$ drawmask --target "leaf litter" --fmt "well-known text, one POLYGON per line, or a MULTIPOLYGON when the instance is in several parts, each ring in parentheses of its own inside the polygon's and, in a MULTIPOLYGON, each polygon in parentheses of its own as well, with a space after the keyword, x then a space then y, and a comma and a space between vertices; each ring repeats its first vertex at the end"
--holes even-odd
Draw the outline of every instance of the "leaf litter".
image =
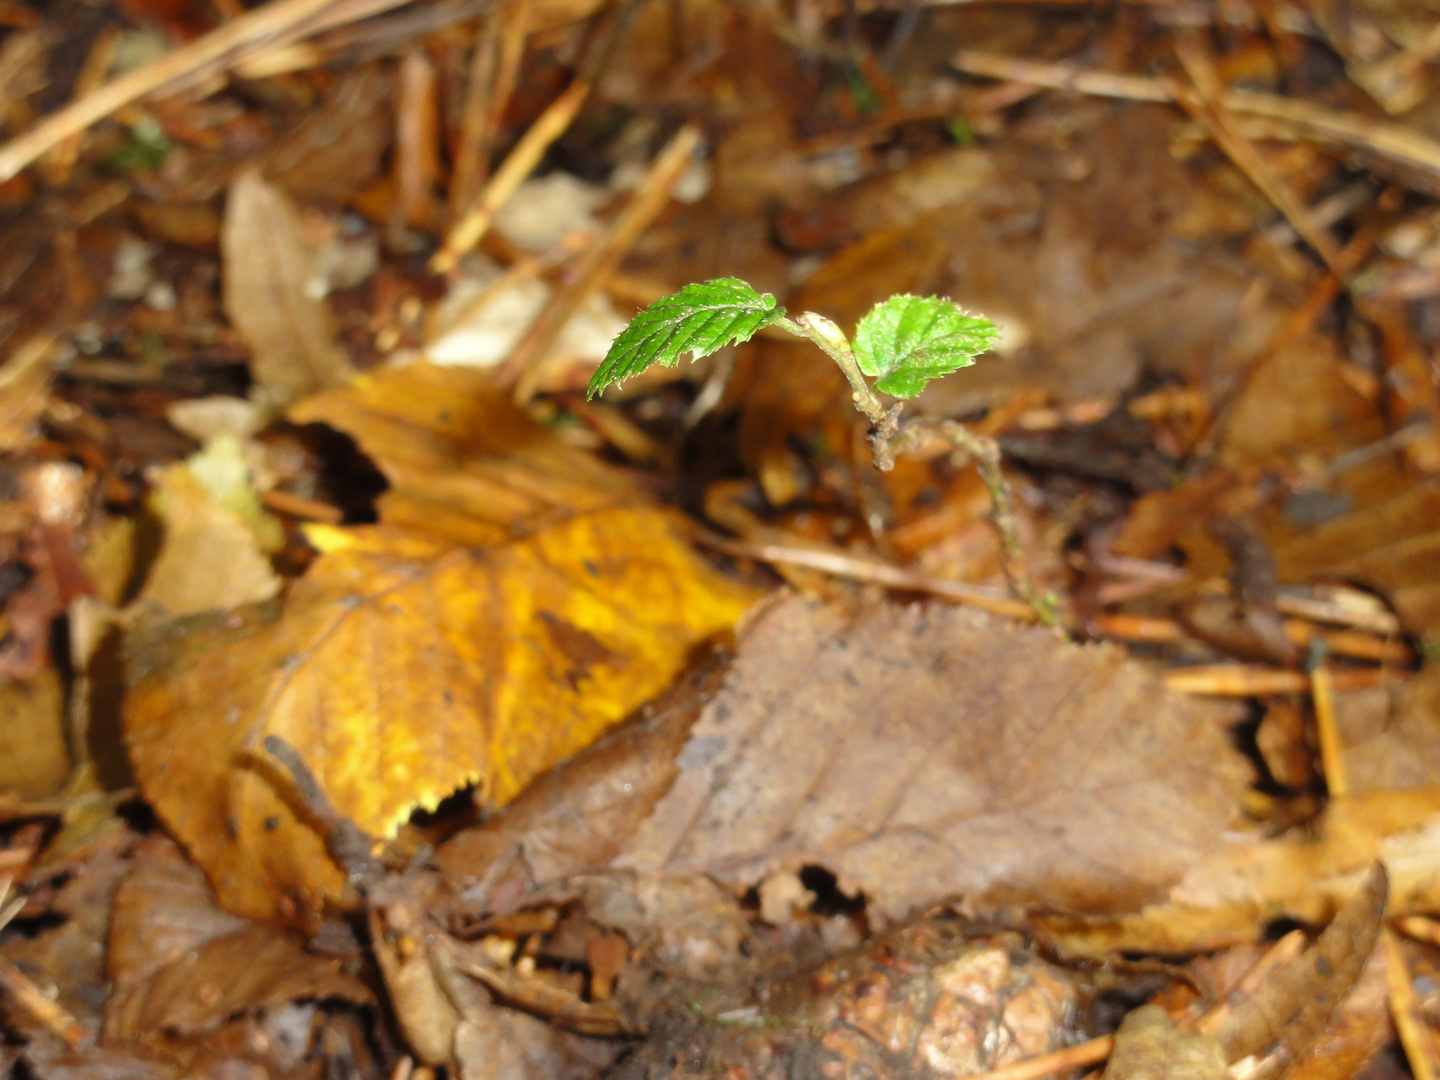
MULTIPOLYGON (((21 913, 0 938, 4 1024, 31 1075, 389 1075, 409 1059, 464 1075, 973 1075, 1115 1028, 1103 994, 1161 1002, 1184 1030, 1181 982, 1140 952, 1235 967, 1277 916, 1326 930, 1317 952, 1234 992, 1275 1012, 1254 1039, 1257 1067, 1325 1078, 1380 1068, 1389 996, 1417 1076, 1434 1053, 1409 982, 1432 959, 1435 847, 1433 682, 1435 449, 1432 61, 1424 24, 1368 3, 1305 5, 1343 71, 1284 13, 1230 11, 1203 41, 1156 12, 751 10, 708 0, 621 16, 586 3, 492 12, 400 11, 354 27, 288 22, 326 4, 291 0, 225 13, 240 45, 184 93, 139 98, 0 187, 0 496, 0 649, 19 753, 0 799, 0 873, 21 876, 21 913), (998 351, 918 402, 932 417, 966 415, 1006 450, 1028 564, 1078 636, 1136 643, 1076 646, 995 619, 876 598, 884 586, 990 600, 1003 563, 969 471, 936 444, 876 477, 836 372, 764 332, 596 406, 579 399, 598 352, 570 310, 639 310, 688 283, 739 278, 848 328, 892 293, 947 295, 1002 324, 998 351), (420 272, 427 251, 463 248, 451 227, 526 138, 587 187, 529 250, 498 227, 448 280, 420 272), (473 373, 442 373, 412 361, 444 336, 447 292, 476 340, 525 342, 527 421, 473 373), (618 273, 602 273, 639 176, 682 116, 703 126, 701 158, 674 172, 618 273), (778 598, 718 645, 768 580, 750 561, 799 552, 810 569, 786 573, 810 598, 778 598), (704 508, 740 563, 718 572, 689 546, 699 531, 664 503, 704 508), (1357 887, 1378 858, 1410 942, 1371 949, 1384 903, 1357 887), (461 287, 483 280, 563 299, 499 318, 461 287), (326 817, 263 738, 282 736, 331 808, 326 817), (114 723, 122 707, 140 795, 130 795, 114 723), (365 860, 335 842, 337 821, 368 836, 365 860), (104 657, 122 636, 133 662, 127 677, 104 657)), ((103 81, 115 41, 69 13, 16 3, 1 50, 12 128, 103 81)), ((1115 1071, 1180 1071, 1176 1033, 1142 1010, 1117 1032, 1115 1071)), ((136 0, 115 16, 129 34, 205 34, 206 19, 136 0)))

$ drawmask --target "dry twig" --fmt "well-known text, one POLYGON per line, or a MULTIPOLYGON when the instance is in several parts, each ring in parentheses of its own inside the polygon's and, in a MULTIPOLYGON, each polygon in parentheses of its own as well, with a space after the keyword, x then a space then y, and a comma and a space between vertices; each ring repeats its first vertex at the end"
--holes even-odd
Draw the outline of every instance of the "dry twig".
MULTIPOLYGON (((45 118, 28 131, 0 147, 0 182, 6 181, 61 142, 144 97, 214 70, 235 65, 256 49, 273 47, 281 40, 292 39, 296 32, 314 32, 322 27, 311 20, 331 6, 343 4, 345 0, 274 0, 251 10, 170 53, 118 77, 45 118)), ((365 0, 364 15, 403 5, 410 0, 365 0)))

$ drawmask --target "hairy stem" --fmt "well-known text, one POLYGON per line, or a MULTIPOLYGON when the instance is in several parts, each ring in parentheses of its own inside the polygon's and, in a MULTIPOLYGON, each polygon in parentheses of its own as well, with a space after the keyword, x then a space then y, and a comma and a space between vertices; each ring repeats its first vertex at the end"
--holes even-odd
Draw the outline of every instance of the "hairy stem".
POLYGON ((1001 470, 999 446, 994 439, 980 435, 956 421, 917 420, 900 429, 899 420, 902 402, 887 410, 866 381, 847 337, 833 321, 810 311, 791 319, 781 318, 773 324, 794 335, 809 338, 836 362, 852 388, 852 400, 871 423, 871 441, 873 462, 880 471, 892 470, 897 455, 916 449, 937 435, 972 457, 990 496, 993 522, 1000 537, 1002 564, 1011 592, 1031 609, 1040 624, 1055 628, 1061 625, 1054 598, 1038 592, 1029 577, 1019 536, 1013 493, 1001 470))
POLYGON ((880 424, 885 418, 886 410, 866 381, 847 338, 834 322, 813 312, 805 312, 792 321, 786 317, 776 321, 776 326, 798 336, 806 337, 817 345, 836 362, 852 388, 852 399, 859 410, 874 424, 880 424))
POLYGON ((990 496, 993 521, 1000 539, 1003 570, 1012 593, 1029 607, 1041 624, 1054 628, 1061 625, 1053 598, 1038 591, 1029 576, 1019 535, 1013 492, 1001 469, 1001 452, 995 440, 978 434, 956 421, 916 420, 874 448, 874 460, 877 468, 886 471, 892 468, 898 455, 918 448, 937 435, 971 456, 990 496))

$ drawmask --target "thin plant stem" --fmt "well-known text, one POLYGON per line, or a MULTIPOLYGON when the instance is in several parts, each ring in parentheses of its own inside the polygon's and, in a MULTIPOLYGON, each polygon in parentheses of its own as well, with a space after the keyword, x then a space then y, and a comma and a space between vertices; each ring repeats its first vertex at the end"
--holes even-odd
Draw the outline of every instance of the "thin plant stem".
POLYGON ((1056 628, 1061 624, 1053 597, 1041 594, 1030 580, 1019 535, 1013 492, 1001 469, 1001 452, 995 440, 978 434, 956 421, 915 420, 901 428, 898 421, 903 402, 887 410, 866 381, 847 337, 832 320, 808 311, 795 319, 779 318, 773 325, 790 333, 811 340, 834 360, 852 387, 852 398, 857 408, 872 423, 871 442, 874 465, 881 471, 891 470, 898 455, 918 448, 937 435, 971 456, 988 491, 992 507, 992 518, 1000 540, 1002 564, 1011 592, 1029 608, 1041 624, 1056 628))
POLYGON ((865 380, 848 340, 835 323, 824 317, 808 311, 794 319, 780 318, 774 325, 791 333, 811 340, 832 358, 845 376, 852 389, 852 398, 857 408, 874 424, 880 424, 885 420, 886 410, 865 380))

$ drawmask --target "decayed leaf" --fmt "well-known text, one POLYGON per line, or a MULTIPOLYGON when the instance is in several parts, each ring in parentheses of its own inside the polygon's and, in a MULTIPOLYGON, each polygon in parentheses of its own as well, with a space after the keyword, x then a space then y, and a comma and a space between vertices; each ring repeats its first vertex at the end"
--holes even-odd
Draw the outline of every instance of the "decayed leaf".
POLYGON ((474 372, 418 366, 373 376, 306 402, 291 414, 297 422, 327 421, 351 433, 393 485, 379 501, 380 525, 313 532, 324 553, 278 610, 256 609, 176 625, 135 646, 137 680, 125 722, 138 781, 151 803, 210 876, 226 908, 243 913, 304 919, 341 896, 342 881, 314 832, 297 822, 287 800, 287 782, 259 749, 266 734, 280 734, 300 752, 339 811, 370 833, 387 835, 412 811, 474 781, 494 806, 508 802, 533 776, 577 751, 668 683, 701 640, 732 625, 756 595, 709 570, 678 536, 676 516, 653 505, 617 472, 561 444, 524 418, 474 372))
POLYGON ((981 907, 1033 900, 1078 910, 1121 911, 1158 896, 1219 839, 1245 781, 1245 769, 1226 741, 1224 726, 1236 713, 1168 695, 1153 674, 1114 648, 1067 646, 1042 630, 1020 627, 962 609, 872 606, 855 617, 793 599, 775 607, 752 627, 731 681, 694 727, 680 760, 681 774, 617 862, 624 867, 707 873, 744 888, 774 869, 820 864, 837 874, 844 892, 864 891, 872 912, 894 918, 947 895, 962 894, 981 907))
MULTIPOLYGON (((605 858, 609 867, 664 873, 704 873, 743 891, 774 872, 817 863, 836 873, 845 892, 863 891, 873 914, 893 918, 949 895, 964 894, 978 907, 1033 900, 1081 910, 1124 911, 1161 895, 1218 839, 1244 783, 1244 770, 1223 732, 1232 711, 1169 696, 1150 673, 1114 648, 1067 646, 1042 630, 1020 627, 958 609, 873 606, 854 616, 792 598, 769 609, 749 627, 724 689, 694 723, 675 763, 649 761, 648 774, 674 780, 636 828, 636 814, 586 815, 586 839, 557 844, 537 806, 528 815, 536 832, 487 844, 457 839, 441 859, 453 881, 477 901, 487 887, 517 889, 515 866, 484 871, 485 856, 516 858, 535 887, 584 870, 586 856, 605 858), (610 825, 633 834, 600 836, 610 825)), ((583 803, 603 801, 607 782, 588 757, 579 764, 583 803)), ((629 798, 644 805, 658 796, 639 785, 629 798)))
POLYGON ((1359 793, 1428 785, 1440 775, 1440 666, 1431 661, 1392 696, 1383 688, 1348 695, 1341 717, 1351 721, 1350 728, 1361 727, 1369 730, 1345 730, 1344 768, 1352 792, 1359 793))
POLYGON ((1387 949, 1375 950, 1352 991, 1337 1008, 1329 1023, 1286 1075, 1287 1080, 1345 1080, 1362 1075, 1367 1064, 1395 1041, 1396 1036, 1390 1013, 1386 972, 1387 949))
POLYGON ((162 543, 140 597, 161 604, 170 614, 183 615, 269 599, 277 594, 282 584, 265 555, 259 550, 255 535, 237 515, 216 501, 188 465, 178 464, 165 468, 151 498, 151 507, 165 526, 162 543))
POLYGON ((304 240, 299 213, 284 193, 264 180, 259 171, 251 168, 238 174, 231 187, 221 238, 225 312, 251 349, 253 377, 283 402, 344 382, 354 373, 347 358, 336 344, 334 320, 327 303, 306 291, 313 275, 314 251, 304 240))
POLYGON ((1128 1014, 1115 1034, 1115 1044, 1104 1074, 1106 1080, 1224 1080, 1229 1076, 1220 1043, 1209 1036, 1179 1029, 1160 1006, 1146 1005, 1128 1014))
POLYGON ((1388 896, 1388 879, 1383 865, 1376 863, 1371 869, 1355 894, 1337 914, 1311 949, 1281 970, 1254 995, 1240 1004, 1217 1036, 1231 1062, 1274 1046, 1281 1049, 1287 1062, 1294 1060, 1311 1044, 1354 985, 1372 953, 1382 927, 1388 896))
POLYGON ((134 869, 117 890, 107 951, 111 990, 105 1001, 105 1037, 112 1046, 153 1043, 163 1048, 167 1036, 191 1036, 213 1029, 238 1014, 265 1008, 275 1010, 295 1000, 337 998, 359 1004, 371 1004, 374 996, 356 976, 343 971, 341 960, 307 951, 304 938, 293 930, 239 919, 220 910, 203 875, 169 839, 157 836, 147 841, 136 855, 134 869))

